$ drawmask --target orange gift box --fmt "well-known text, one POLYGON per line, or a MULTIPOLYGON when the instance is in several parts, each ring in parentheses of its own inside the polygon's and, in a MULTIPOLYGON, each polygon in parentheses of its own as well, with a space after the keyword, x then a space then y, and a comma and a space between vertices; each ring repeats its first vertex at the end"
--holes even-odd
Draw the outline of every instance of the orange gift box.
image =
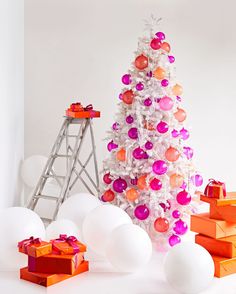
POLYGON ((58 239, 52 240, 51 239, 53 250, 56 252, 63 255, 63 254, 67 255, 70 254, 74 254, 80 252, 86 252, 86 246, 80 242, 78 241, 76 237, 72 236, 67 237, 67 235, 60 235, 58 239))
POLYGON ((83 261, 78 267, 76 271, 75 271, 73 275, 61 274, 53 274, 37 273, 29 272, 27 267, 23 268, 20 269, 20 279, 26 280, 43 286, 47 287, 67 279, 71 277, 73 277, 89 270, 89 265, 88 261, 83 261))
POLYGON ((75 111, 77 112, 72 111, 69 109, 66 110, 66 115, 67 117, 76 118, 95 118, 100 117, 100 111, 93 110, 85 111, 75 111))
POLYGON ((210 253, 214 255, 225 257, 229 258, 236 257, 236 237, 235 235, 218 239, 211 238, 203 235, 196 235, 195 238, 195 242, 200 245, 204 247, 210 253))
POLYGON ((236 224, 232 223, 222 220, 211 219, 208 213, 203 213, 201 214, 191 215, 191 223, 190 221, 191 231, 192 231, 214 238, 221 238, 229 236, 236 235, 236 224))
POLYGON ((212 257, 214 262, 215 268, 215 276, 220 278, 228 275, 236 273, 236 258, 229 259, 227 258, 216 256, 213 255, 212 257))
POLYGON ((78 267, 84 259, 83 254, 84 253, 76 253, 78 254, 70 255, 65 255, 51 254, 35 258, 31 256, 28 256, 28 271, 31 272, 35 272, 51 274, 68 274, 72 275, 76 271, 78 267))
POLYGON ((218 219, 223 220, 230 222, 235 222, 236 224, 236 205, 221 206, 217 206, 212 204, 210 206, 210 218, 218 219))
POLYGON ((236 192, 230 192, 228 193, 227 193, 225 198, 223 199, 211 198, 204 195, 200 195, 200 200, 204 202, 218 206, 224 206, 236 204, 236 192))
POLYGON ((18 243, 18 251, 22 253, 24 253, 28 255, 36 258, 37 257, 43 256, 51 253, 52 251, 52 244, 48 242, 42 241, 38 238, 31 237, 28 239, 26 239, 18 243))

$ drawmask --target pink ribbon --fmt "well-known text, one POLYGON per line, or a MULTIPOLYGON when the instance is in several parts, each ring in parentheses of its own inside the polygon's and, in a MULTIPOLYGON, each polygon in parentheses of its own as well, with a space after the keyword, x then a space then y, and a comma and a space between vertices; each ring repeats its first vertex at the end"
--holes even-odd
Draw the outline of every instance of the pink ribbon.
MULTIPOLYGON (((79 247, 76 243, 78 241, 76 237, 74 236, 69 236, 68 238, 66 234, 61 234, 58 239, 53 240, 53 245, 57 243, 58 242, 65 242, 69 244, 73 249, 73 254, 80 252, 79 247)), ((54 249, 57 251, 59 251, 59 249, 54 247, 54 249)))
MULTIPOLYGON (((223 196, 226 197, 226 190, 225 183, 223 183, 223 182, 212 179, 209 179, 209 182, 205 188, 204 193, 205 195, 209 194, 208 191, 208 187, 215 185, 219 185, 222 186, 223 190, 223 196)), ((211 196, 210 194, 209 196, 211 196)))
POLYGON ((84 109, 85 111, 89 111, 93 110, 93 108, 92 104, 87 105, 84 109))
POLYGON ((39 238, 34 238, 32 235, 30 238, 22 240, 23 241, 18 242, 18 247, 23 249, 26 254, 27 252, 27 247, 34 244, 39 244, 41 243, 41 239, 39 238))

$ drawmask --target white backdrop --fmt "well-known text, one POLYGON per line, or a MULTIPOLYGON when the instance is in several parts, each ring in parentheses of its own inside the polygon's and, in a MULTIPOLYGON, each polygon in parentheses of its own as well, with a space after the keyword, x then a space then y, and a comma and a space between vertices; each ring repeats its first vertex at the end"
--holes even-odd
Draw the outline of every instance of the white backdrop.
POLYGON ((1 104, 0 125, 0 208, 6 207, 19 204, 21 189, 21 184, 19 174, 20 163, 23 158, 24 150, 24 79, 24 18, 24 0, 1 0, 0 3, 0 86, 0 100, 1 104))
POLYGON ((236 189, 235 173, 236 155, 236 136, 235 132, 236 120, 236 84, 235 79, 236 57, 236 35, 234 31, 236 24, 235 13, 236 5, 234 0, 222 1, 210 0, 206 1, 172 0, 69 0, 25 0, 25 156, 36 154, 47 155, 60 127, 64 110, 70 103, 77 100, 82 101, 85 105, 91 103, 102 112, 102 118, 95 121, 97 149, 100 167, 104 157, 105 143, 101 141, 105 136, 105 132, 112 123, 121 86, 120 78, 126 71, 133 60, 138 38, 143 32, 143 20, 149 17, 151 13, 163 19, 160 29, 164 31, 172 47, 172 52, 176 58, 177 76, 184 89, 183 101, 188 114, 188 123, 191 127, 191 144, 195 150, 195 159, 196 165, 206 179, 212 177, 226 181, 228 190, 236 189))

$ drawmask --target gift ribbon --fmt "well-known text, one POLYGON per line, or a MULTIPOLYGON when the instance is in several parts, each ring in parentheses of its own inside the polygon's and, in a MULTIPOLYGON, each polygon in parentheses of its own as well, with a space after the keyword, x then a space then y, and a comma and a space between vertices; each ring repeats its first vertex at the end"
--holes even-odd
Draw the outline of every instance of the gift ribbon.
POLYGON ((75 111, 91 111, 93 110, 93 106, 94 105, 90 104, 85 107, 82 106, 81 103, 72 103, 70 107, 70 110, 75 111), (75 110, 76 106, 80 107, 78 108, 80 109, 75 110))
POLYGON ((209 182, 205 188, 204 193, 206 196, 208 193, 207 194, 208 190, 207 192, 208 188, 209 187, 215 185, 221 185, 223 189, 223 196, 226 197, 226 190, 225 183, 223 183, 223 182, 212 179, 209 179, 209 182))
MULTIPOLYGON (((65 242, 69 244, 73 249, 73 254, 80 252, 79 247, 76 243, 77 242, 78 242, 77 238, 74 236, 69 236, 68 238, 66 234, 61 234, 58 239, 53 240, 53 243, 51 244, 55 245, 57 243, 61 242, 65 242)), ((56 247, 54 245, 54 249, 57 251, 61 251, 56 247)))
POLYGON ((41 243, 41 239, 39 238, 34 238, 32 235, 30 238, 22 240, 23 241, 18 242, 18 246, 19 248, 23 248, 24 252, 27 253, 27 247, 34 244, 39 244, 41 243))
POLYGON ((84 109, 85 111, 89 111, 93 110, 93 108, 92 104, 87 105, 84 109))

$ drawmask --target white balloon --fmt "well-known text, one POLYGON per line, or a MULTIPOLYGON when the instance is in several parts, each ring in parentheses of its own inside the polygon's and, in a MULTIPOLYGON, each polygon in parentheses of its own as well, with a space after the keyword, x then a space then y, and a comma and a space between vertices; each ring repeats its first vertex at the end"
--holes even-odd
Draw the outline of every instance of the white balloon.
POLYGON ((17 246, 19 242, 32 236, 41 238, 43 241, 45 238, 45 228, 43 223, 39 216, 34 212, 26 208, 20 207, 12 207, 1 211, 0 216, 0 236, 2 236, 0 244, 0 264, 1 270, 17 270, 21 267, 27 265, 27 256, 23 254, 18 252, 17 246))
POLYGON ((123 272, 134 272, 138 270, 148 263, 152 255, 152 243, 150 238, 146 232, 140 227, 136 225, 132 224, 125 224, 120 226, 113 230, 109 238, 106 250, 106 254, 107 258, 112 265, 119 270, 123 272))
POLYGON ((164 269, 166 277, 171 286, 181 293, 194 294, 199 293, 203 290, 209 286, 213 279, 214 275, 214 263, 211 256, 206 249, 199 245, 194 243, 181 243, 172 248, 167 255, 165 259, 164 265, 164 269))
POLYGON ((132 221, 128 214, 125 211, 118 207, 110 204, 106 204, 96 208, 90 212, 84 220, 83 225, 83 237, 87 246, 97 254, 105 256, 105 251, 107 243, 109 236, 114 229, 119 226, 123 224, 132 223, 132 221))
POLYGON ((58 219, 68 219, 72 221, 77 225, 79 232, 80 236, 82 232, 82 226, 84 219, 90 211, 97 207, 97 206, 102 205, 102 202, 97 198, 93 195, 88 193, 79 193, 69 197, 61 206, 58 213, 57 218, 58 219))
POLYGON ((30 187, 34 187, 36 186, 45 166, 48 159, 47 157, 40 155, 34 155, 30 157, 29 157, 26 159, 24 161, 21 168, 21 176, 25 184, 30 187))
POLYGON ((68 236, 74 236, 78 238, 79 240, 78 228, 76 225, 76 224, 69 220, 63 219, 59 219, 61 220, 57 220, 48 225, 48 226, 46 229, 46 240, 50 241, 50 240, 58 238, 60 234, 65 234, 68 236))

